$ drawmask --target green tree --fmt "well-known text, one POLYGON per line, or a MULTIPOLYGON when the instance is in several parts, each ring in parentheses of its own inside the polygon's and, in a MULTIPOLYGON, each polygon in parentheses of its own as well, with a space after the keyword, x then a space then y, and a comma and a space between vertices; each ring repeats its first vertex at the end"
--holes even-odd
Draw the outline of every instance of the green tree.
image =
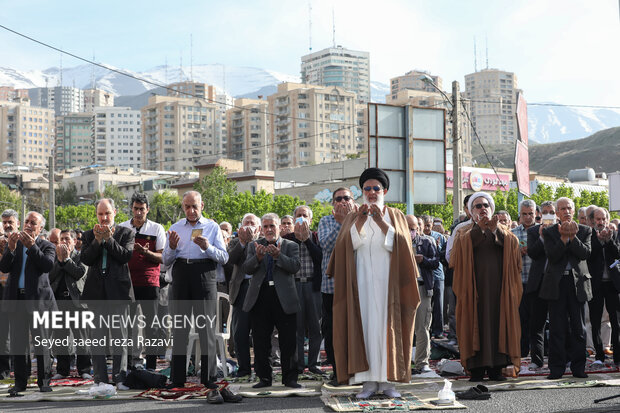
POLYGON ((175 222, 179 220, 183 216, 183 212, 179 195, 174 191, 164 191, 160 193, 157 192, 153 194, 149 202, 149 212, 148 216, 150 220, 162 224, 166 230, 175 222))
POLYGON ((75 205, 78 203, 77 188, 75 182, 71 181, 66 187, 62 186, 55 191, 55 205, 75 205))
POLYGON ((237 190, 237 186, 235 182, 227 178, 226 169, 218 166, 214 168, 212 172, 199 181, 194 184, 194 189, 201 193, 204 206, 204 213, 207 217, 212 218, 219 222, 217 218, 218 214, 223 205, 223 203, 227 196, 234 196, 237 190))
MULTIPOLYGON (((95 192, 95 200, 103 198, 109 198, 113 200, 115 204, 115 208, 117 209, 117 213, 124 209, 128 209, 128 201, 126 197, 122 191, 116 185, 108 184, 102 193, 98 191, 95 192)), ((125 212, 125 216, 127 215, 125 212)))
POLYGON ((5 185, 0 183, 0 207, 2 210, 9 209, 13 209, 20 212, 21 206, 21 197, 16 193, 12 191, 5 185))
MULTIPOLYGON (((55 214, 57 227, 63 229, 76 229, 87 230, 92 229, 97 222, 96 210, 93 204, 84 204, 78 206, 72 205, 60 206, 56 207, 55 214)), ((117 209, 117 213, 115 217, 115 223, 120 223, 129 219, 128 215, 117 209)), ((49 219, 49 209, 43 213, 47 220, 49 219)))

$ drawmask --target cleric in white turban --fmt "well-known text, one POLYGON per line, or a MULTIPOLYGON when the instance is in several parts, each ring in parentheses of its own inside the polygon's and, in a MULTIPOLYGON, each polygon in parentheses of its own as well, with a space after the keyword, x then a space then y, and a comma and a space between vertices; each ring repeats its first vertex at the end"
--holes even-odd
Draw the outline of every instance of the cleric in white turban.
POLYGON ((522 264, 518 238, 503 225, 498 225, 498 216, 493 217, 495 206, 492 196, 484 192, 477 192, 471 196, 468 206, 473 222, 458 228, 450 258, 450 266, 454 268, 453 290, 457 298, 456 305, 457 334, 462 364, 470 373, 472 381, 482 381, 486 372, 490 380, 497 381, 506 380, 501 372, 503 367, 513 364, 516 368, 520 368, 520 320, 518 311, 522 292, 521 269, 522 264))

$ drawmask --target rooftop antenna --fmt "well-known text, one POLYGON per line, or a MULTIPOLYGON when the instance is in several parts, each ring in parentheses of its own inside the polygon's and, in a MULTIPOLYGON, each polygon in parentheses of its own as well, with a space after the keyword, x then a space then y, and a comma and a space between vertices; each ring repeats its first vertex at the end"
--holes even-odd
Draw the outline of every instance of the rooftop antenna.
POLYGON ((309 23, 309 51, 312 51, 312 10, 311 1, 308 1, 308 5, 309 23))
POLYGON ((190 34, 190 81, 194 82, 193 81, 193 34, 190 34))
POLYGON ((332 29, 333 45, 334 49, 336 47, 335 32, 336 34, 335 23, 335 15, 334 6, 332 6, 332 29))
MULTIPOLYGON (((92 65, 91 80, 91 88, 94 89, 96 88, 95 79, 95 65, 92 65)), ((93 51, 93 62, 95 62, 95 54, 93 51)))
POLYGON ((222 64, 223 76, 223 91, 225 95, 226 93, 226 73, 225 64, 222 64))
POLYGON ((485 34, 486 50, 486 68, 488 71, 489 66, 488 61, 488 38, 485 34))
MULTIPOLYGON (((60 66, 59 81, 59 85, 57 86, 62 86, 63 69, 62 60, 62 52, 61 50, 60 57, 60 66)), ((62 51, 62 48, 61 49, 62 51)))
POLYGON ((168 67, 167 56, 165 58, 165 82, 167 86, 169 83, 168 71, 168 67))
POLYGON ((474 60, 475 72, 477 72, 477 51, 476 42, 476 38, 474 35, 474 60))
POLYGON ((183 80, 183 68, 182 57, 182 53, 180 50, 180 60, 179 77, 179 82, 182 82, 183 80))

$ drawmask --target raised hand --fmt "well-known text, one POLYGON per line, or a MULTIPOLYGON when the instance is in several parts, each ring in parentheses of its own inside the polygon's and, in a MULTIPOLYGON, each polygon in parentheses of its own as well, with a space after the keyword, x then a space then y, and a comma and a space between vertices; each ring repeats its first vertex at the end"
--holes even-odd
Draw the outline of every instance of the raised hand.
POLYGON ((169 246, 172 250, 176 250, 180 238, 177 232, 175 231, 168 231, 168 240, 169 246))

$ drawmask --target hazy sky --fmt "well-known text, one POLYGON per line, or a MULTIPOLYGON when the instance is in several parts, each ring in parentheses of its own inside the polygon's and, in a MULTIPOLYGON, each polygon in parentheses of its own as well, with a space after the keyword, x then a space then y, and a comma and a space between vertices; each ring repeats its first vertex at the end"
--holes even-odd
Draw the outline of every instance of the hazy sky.
MULTIPOLYGON (((190 63, 190 35, 193 36, 193 64, 221 63, 226 65, 258 67, 299 76, 300 57, 309 50, 309 3, 312 7, 312 49, 316 51, 332 45, 332 9, 335 16, 335 43, 351 49, 371 52, 371 80, 389 83, 389 78, 413 69, 427 70, 443 78, 445 89, 449 90, 451 81, 458 80, 464 90, 464 75, 474 71, 474 36, 477 42, 479 70, 486 66, 485 47, 488 42, 488 67, 515 72, 529 102, 552 102, 571 104, 620 106, 620 55, 619 51, 620 27, 618 0, 452 0, 338 0, 176 1, 108 0, 104 1, 64 0, 1 0, 0 5, 0 24, 78 55, 125 69, 143 71, 167 62, 171 66, 178 66, 182 55, 184 67, 190 63)), ((0 66, 24 70, 43 69, 60 64, 59 54, 8 32, 0 28, 0 66)), ((82 63, 65 56, 62 65, 72 67, 82 63)))

